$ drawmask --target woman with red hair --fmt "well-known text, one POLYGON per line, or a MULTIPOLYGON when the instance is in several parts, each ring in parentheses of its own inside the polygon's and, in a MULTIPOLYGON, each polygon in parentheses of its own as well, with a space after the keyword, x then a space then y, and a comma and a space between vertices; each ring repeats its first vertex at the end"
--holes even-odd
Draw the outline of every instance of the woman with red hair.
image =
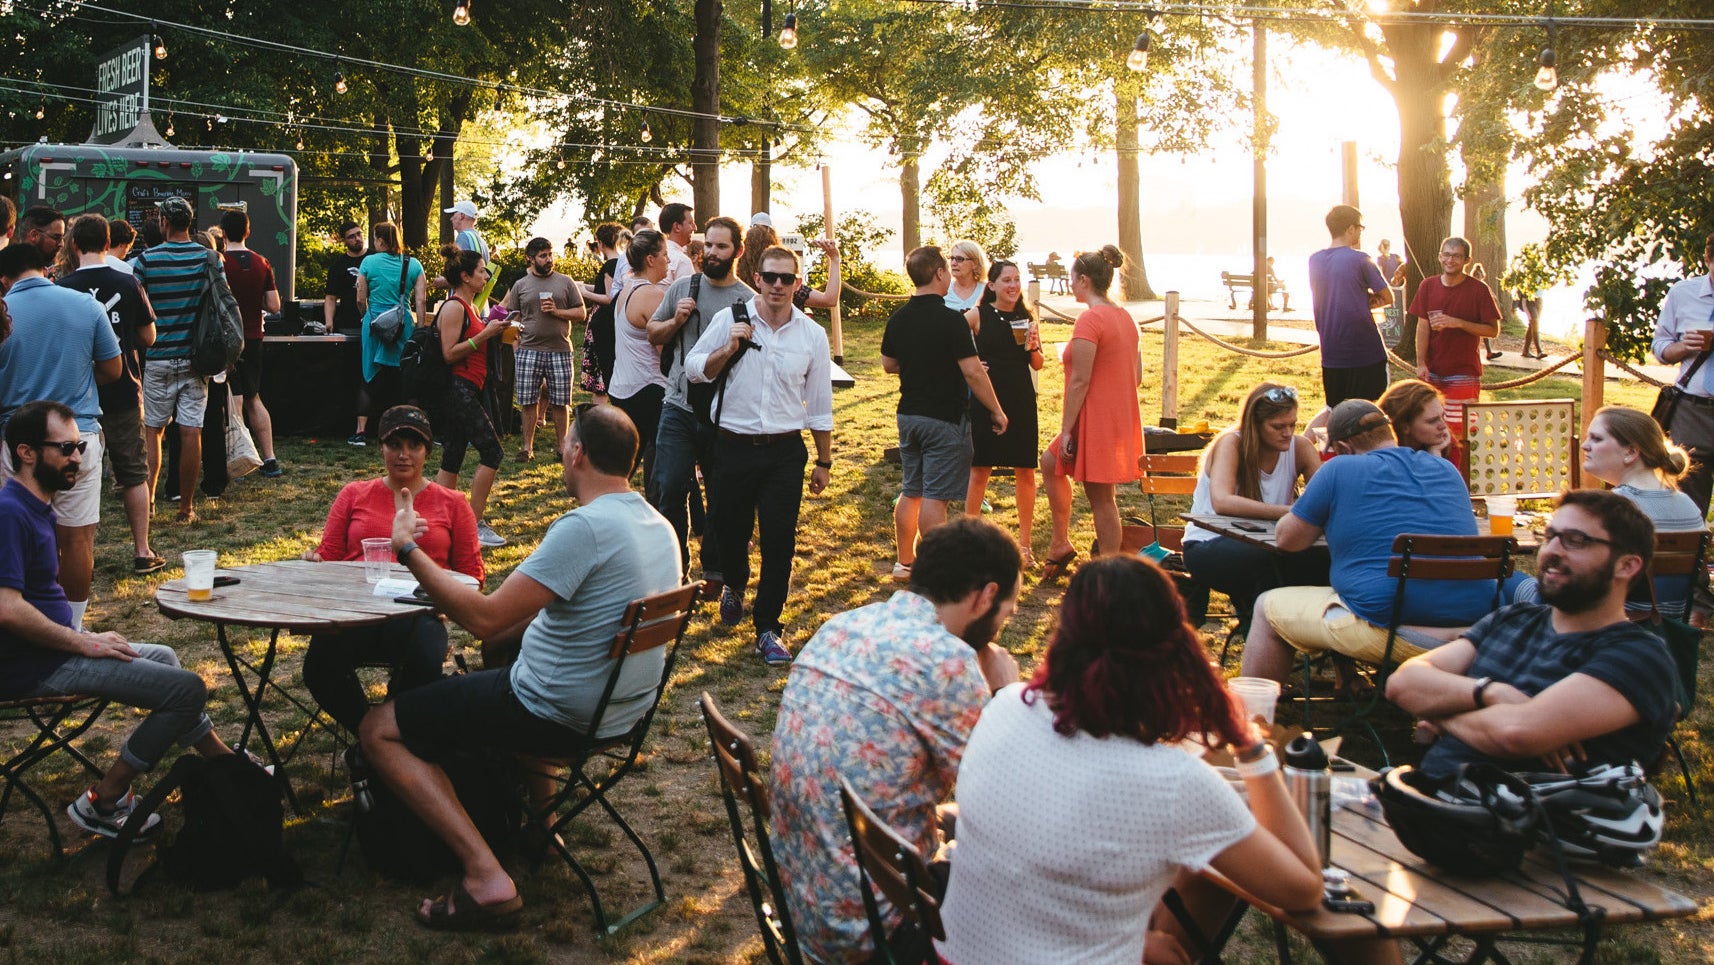
POLYGON ((943 911, 946 940, 939 950, 950 965, 1062 962, 1131 964, 1175 960, 1176 924, 1163 919, 1157 932, 1149 919, 1168 886, 1176 886, 1194 912, 1220 913, 1200 894, 1219 895, 1194 875, 1210 866, 1267 904, 1295 911, 1314 908, 1323 894, 1316 848, 1279 775, 1279 764, 1212 667, 1169 576, 1135 557, 1113 556, 1082 566, 1070 582, 1044 662, 1028 685, 1004 687, 986 707, 970 738, 958 775, 957 845, 943 911), (1188 739, 1208 746, 1231 745, 1249 798, 1249 807, 1216 771, 1179 745, 1188 739))

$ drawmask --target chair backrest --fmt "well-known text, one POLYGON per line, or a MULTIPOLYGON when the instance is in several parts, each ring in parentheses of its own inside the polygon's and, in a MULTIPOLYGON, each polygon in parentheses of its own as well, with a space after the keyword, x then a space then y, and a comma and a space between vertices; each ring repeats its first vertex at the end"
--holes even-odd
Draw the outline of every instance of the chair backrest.
POLYGON ((589 724, 589 740, 594 744, 604 743, 598 736, 627 659, 656 648, 667 647, 659 680, 648 697, 650 706, 627 734, 626 742, 630 744, 632 756, 639 751, 674 665, 679 644, 688 627, 700 599, 703 583, 699 581, 633 601, 628 604, 609 651, 613 665, 589 724))
POLYGON ((703 692, 699 702, 721 779, 722 793, 743 872, 766 951, 774 965, 801 965, 802 960, 770 842, 771 809, 767 789, 761 774, 751 738, 723 717, 710 694, 703 692))
POLYGON ((870 960, 905 965, 893 951, 875 892, 877 888, 891 905, 902 913, 907 925, 914 925, 925 935, 937 940, 944 939, 938 900, 933 889, 933 876, 918 849, 881 820, 857 795, 847 780, 842 777, 840 781, 841 794, 860 878, 860 887, 876 955, 870 960))
POLYGON ((1466 473, 1469 491, 1474 495, 1554 496, 1579 486, 1577 401, 1570 399, 1493 402, 1467 402, 1464 406, 1464 446, 1467 454, 1466 473))
POLYGON ((1393 642, 1403 619, 1403 610, 1409 580, 1490 580, 1496 582, 1491 607, 1497 610, 1501 603, 1503 582, 1514 573, 1516 543, 1512 536, 1481 536, 1402 534, 1394 539, 1387 574, 1396 579, 1396 588, 1388 630, 1389 634, 1378 683, 1383 684, 1391 669, 1393 642))
POLYGON ((1198 479, 1200 456, 1193 454, 1151 454, 1146 451, 1138 457, 1138 467, 1141 473, 1138 482, 1139 488, 1148 498, 1150 510, 1150 524, 1159 530, 1159 523, 1155 501, 1155 495, 1190 495, 1194 493, 1198 479))

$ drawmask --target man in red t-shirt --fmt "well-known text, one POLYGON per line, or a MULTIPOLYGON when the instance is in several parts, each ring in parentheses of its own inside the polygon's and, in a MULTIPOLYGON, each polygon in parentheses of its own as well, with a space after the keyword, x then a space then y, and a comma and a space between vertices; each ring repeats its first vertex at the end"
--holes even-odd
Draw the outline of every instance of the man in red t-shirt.
POLYGON ((1418 318, 1416 333, 1418 377, 1436 387, 1446 396, 1445 416, 1456 440, 1462 436, 1464 402, 1478 399, 1483 366, 1479 340, 1498 336, 1500 313, 1493 294, 1486 284, 1465 274, 1472 253, 1468 241, 1460 237, 1448 237, 1438 252, 1442 274, 1424 279, 1408 309, 1410 314, 1418 318))
POLYGON ((263 476, 276 477, 283 474, 274 456, 270 415, 260 399, 263 339, 263 312, 280 312, 281 305, 273 271, 266 258, 248 249, 245 244, 250 227, 247 215, 244 211, 227 211, 221 216, 220 225, 227 239, 227 246, 222 256, 227 280, 237 302, 243 323, 245 341, 243 351, 230 376, 232 393, 240 397, 244 419, 252 433, 263 463, 259 471, 263 476))

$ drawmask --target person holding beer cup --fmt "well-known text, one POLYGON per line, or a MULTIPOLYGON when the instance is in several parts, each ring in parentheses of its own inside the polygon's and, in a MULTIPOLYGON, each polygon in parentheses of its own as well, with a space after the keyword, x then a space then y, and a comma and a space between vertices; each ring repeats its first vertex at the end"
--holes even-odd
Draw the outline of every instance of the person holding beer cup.
POLYGON ((967 515, 981 514, 987 485, 994 467, 1012 467, 1015 473, 1018 526, 1017 538, 1026 570, 1035 566, 1031 549, 1032 524, 1037 490, 1035 470, 1039 455, 1035 376, 1044 364, 1039 325, 1024 298, 1019 267, 1011 261, 997 259, 989 269, 985 288, 978 305, 964 312, 996 396, 1010 423, 1004 433, 993 433, 988 410, 972 397, 969 410, 973 452, 965 509, 967 515))
POLYGON ((521 324, 505 331, 502 338, 505 343, 515 343, 515 399, 521 410, 522 444, 516 458, 525 463, 533 459, 533 440, 541 414, 539 406, 545 382, 547 414, 554 426, 556 454, 563 449, 572 394, 574 365, 570 336, 572 323, 585 319, 585 308, 580 288, 572 278, 554 270, 554 246, 546 237, 535 237, 524 246, 528 269, 513 285, 501 303, 518 314, 521 324))

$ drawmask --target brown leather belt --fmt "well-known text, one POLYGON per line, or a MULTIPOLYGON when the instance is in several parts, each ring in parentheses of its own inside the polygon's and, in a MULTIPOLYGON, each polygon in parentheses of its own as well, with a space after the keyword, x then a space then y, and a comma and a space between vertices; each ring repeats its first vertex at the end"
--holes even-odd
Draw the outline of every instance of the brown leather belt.
POLYGON ((783 433, 750 435, 737 433, 721 428, 718 433, 721 438, 741 444, 760 447, 801 438, 801 431, 783 433))

